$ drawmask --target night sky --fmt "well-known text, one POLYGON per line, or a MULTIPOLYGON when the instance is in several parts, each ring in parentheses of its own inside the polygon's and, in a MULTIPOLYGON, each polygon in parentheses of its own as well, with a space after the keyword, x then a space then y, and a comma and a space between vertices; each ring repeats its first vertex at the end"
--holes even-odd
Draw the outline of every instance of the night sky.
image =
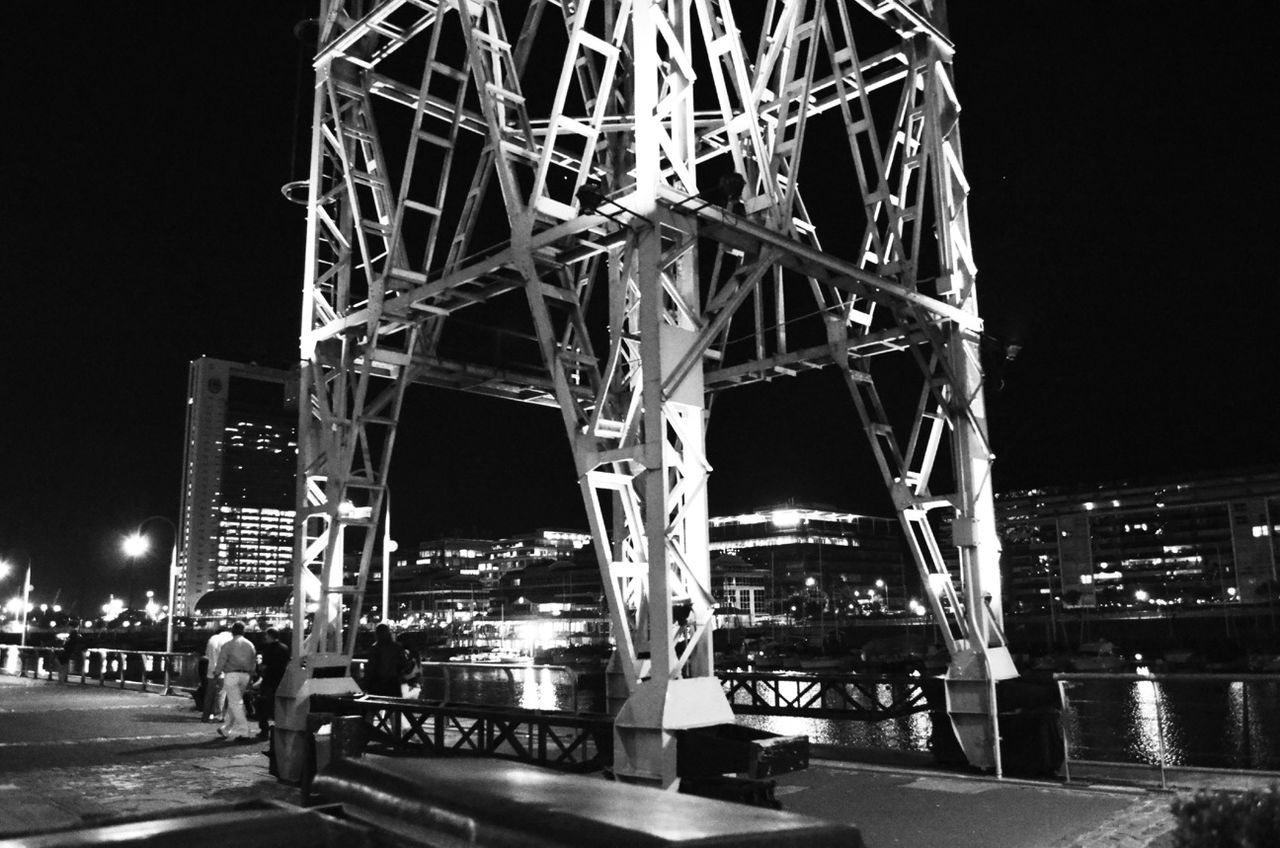
MULTIPOLYGON (((0 339, 8 363, 1 376, 0 557, 34 564, 35 602, 79 602, 85 614, 130 583, 120 537, 152 513, 178 517, 187 363, 200 355, 286 367, 296 360, 305 211, 280 197, 280 184, 305 175, 310 76, 302 84, 294 23, 315 13, 311 2, 151 4, 28 4, 4 26, 4 291, 0 339)), ((993 374, 988 397, 998 490, 1247 467, 1280 461, 1280 404, 1274 399, 1277 367, 1275 223, 1264 199, 1275 193, 1274 16, 1269 3, 953 2, 951 21, 982 312, 994 340, 1023 345, 1017 361, 993 374)), ((567 443, 555 412, 423 389, 410 398, 394 474, 394 533, 403 546, 441 534, 510 534, 545 526, 586 527, 567 443)), ((891 510, 847 393, 832 373, 727 393, 716 400, 708 436, 713 514, 794 498, 884 515, 891 510)), ((140 570, 138 588, 163 589, 163 555, 140 570)), ((0 583, 0 600, 16 591, 13 577, 0 583)))

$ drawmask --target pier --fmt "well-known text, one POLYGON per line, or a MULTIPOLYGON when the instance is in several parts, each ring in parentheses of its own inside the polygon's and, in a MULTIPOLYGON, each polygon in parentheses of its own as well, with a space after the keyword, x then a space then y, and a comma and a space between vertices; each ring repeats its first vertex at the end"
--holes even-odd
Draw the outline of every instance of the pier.
MULTIPOLYGON (((268 800, 302 806, 301 790, 276 781, 268 772, 263 743, 225 743, 215 735, 213 725, 202 722, 189 697, 0 675, 0 840, 23 834, 105 823, 125 817, 179 815, 194 806, 268 800)), ((813 759, 808 770, 777 776, 775 794, 785 812, 858 827, 867 845, 946 844, 958 829, 984 833, 985 846, 1137 846, 1155 844, 1175 826, 1170 807, 1174 799, 1199 787, 1250 788, 1266 786, 1267 774, 1170 771, 1167 792, 1112 774, 1075 775, 1070 786, 1057 781, 999 780, 965 770, 945 770, 920 764, 859 761, 854 751, 845 759, 813 759)), ((465 775, 474 758, 424 758, 465 775)), ((701 799, 731 814, 748 807, 701 799)), ((399 759, 368 753, 371 762, 399 759)), ((605 781, 603 777, 578 776, 574 779, 605 781)))

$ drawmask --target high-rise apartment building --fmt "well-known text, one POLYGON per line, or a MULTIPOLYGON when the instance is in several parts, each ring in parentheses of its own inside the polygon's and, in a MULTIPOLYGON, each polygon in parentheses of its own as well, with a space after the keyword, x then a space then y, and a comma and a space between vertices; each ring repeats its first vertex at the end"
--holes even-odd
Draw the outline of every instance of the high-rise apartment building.
POLYGON ((214 589, 277 585, 288 581, 291 574, 296 465, 297 381, 286 371, 204 357, 193 361, 190 368, 177 600, 178 614, 188 614, 202 595, 214 589))
POLYGON ((1153 608, 1272 603, 1277 594, 1277 554, 1275 539, 1280 530, 1280 469, 1264 468, 1188 478, 1108 483, 1094 486, 1033 489, 997 495, 998 522, 1002 537, 1007 609, 1042 613, 1058 606, 1118 611, 1153 608))

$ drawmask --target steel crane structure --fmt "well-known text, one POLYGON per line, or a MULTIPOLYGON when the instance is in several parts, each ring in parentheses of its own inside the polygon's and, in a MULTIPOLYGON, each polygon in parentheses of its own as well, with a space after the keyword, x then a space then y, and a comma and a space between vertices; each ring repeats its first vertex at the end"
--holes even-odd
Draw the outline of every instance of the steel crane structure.
POLYGON ((347 675, 397 437, 403 397, 414 382, 553 407, 563 420, 598 558, 617 646, 611 670, 626 696, 615 726, 615 771, 624 779, 670 785, 676 776, 676 731, 734 721, 712 666, 713 606, 708 553, 706 424, 715 395, 738 386, 831 367, 842 375, 906 535, 951 659, 947 710, 970 762, 999 766, 993 681, 1014 675, 1002 629, 975 277, 949 40, 941 0, 532 0, 322 0, 315 81, 302 316, 297 540, 294 666, 285 684, 286 726, 301 729, 307 695, 355 690, 347 675), (900 416, 882 400, 872 363, 900 358, 894 384, 910 374, 915 407, 900 416), (948 518, 958 566, 949 567, 931 515, 948 518), (359 572, 344 581, 343 557, 359 551, 359 572))

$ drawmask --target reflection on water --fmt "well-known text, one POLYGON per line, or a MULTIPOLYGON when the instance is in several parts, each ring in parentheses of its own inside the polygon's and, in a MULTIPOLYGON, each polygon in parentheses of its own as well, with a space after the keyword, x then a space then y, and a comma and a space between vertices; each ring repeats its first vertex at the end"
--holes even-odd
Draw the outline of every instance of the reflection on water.
POLYGON ((604 695, 582 678, 565 669, 533 666, 511 668, 498 666, 492 668, 434 665, 424 668, 422 691, 419 697, 424 700, 445 700, 456 703, 479 704, 542 710, 601 711, 604 695))
MULTIPOLYGON (((928 714, 921 712, 899 718, 873 723, 868 722, 783 716, 739 715, 738 720, 740 724, 782 735, 807 735, 812 743, 843 747, 911 751, 928 751, 932 726, 928 714)), ((851 687, 848 693, 859 704, 870 705, 872 701, 886 705, 905 693, 895 692, 892 684, 877 684, 867 693, 851 687)), ((796 700, 802 693, 802 681, 779 681, 777 685, 780 696, 796 700)), ((830 694, 823 699, 825 707, 840 707, 840 697, 830 694)), ((750 700, 746 693, 738 692, 735 701, 746 703, 750 700)))
MULTIPOLYGON (((1280 681, 1165 680, 1092 680, 1067 683, 1069 709, 1062 715, 1072 759, 1158 764, 1162 752, 1167 765, 1280 770, 1280 681)), ((601 711, 604 702, 601 677, 579 680, 563 670, 532 667, 516 669, 451 669, 449 701, 523 707, 527 709, 601 711)), ((738 716, 740 724, 784 735, 807 735, 814 744, 902 751, 929 751, 931 723, 927 712, 875 723, 787 716, 738 716)), ((792 699, 802 694, 802 681, 784 681, 782 694, 792 699)), ((872 694, 881 704, 891 701, 890 684, 878 684, 872 694)), ((440 699, 439 684, 426 684, 423 698, 440 699)))
POLYGON ((807 735, 812 743, 841 747, 904 751, 928 751, 931 722, 927 713, 921 712, 902 718, 874 723, 784 716, 739 715, 738 724, 787 736, 807 735))
POLYGON ((544 667, 538 668, 529 667, 515 673, 518 678, 518 706, 525 709, 555 710, 559 708, 559 696, 554 678, 558 675, 550 669, 544 667))
POLYGON ((1280 683, 1273 681, 1235 681, 1169 680, 1158 681, 1093 680, 1068 683, 1067 690, 1071 708, 1065 718, 1073 758, 1158 764, 1163 750, 1165 764, 1207 767, 1264 769, 1280 769, 1280 753, 1275 742, 1280 738, 1280 683))
MULTIPOLYGON (((1158 687, 1151 681, 1140 681, 1133 684, 1135 706, 1131 732, 1129 736, 1129 748, 1139 754, 1140 759, 1147 762, 1157 762, 1164 749, 1165 732, 1163 718, 1168 709, 1163 689, 1158 687)), ((1167 752, 1164 752, 1168 764, 1167 752)))

